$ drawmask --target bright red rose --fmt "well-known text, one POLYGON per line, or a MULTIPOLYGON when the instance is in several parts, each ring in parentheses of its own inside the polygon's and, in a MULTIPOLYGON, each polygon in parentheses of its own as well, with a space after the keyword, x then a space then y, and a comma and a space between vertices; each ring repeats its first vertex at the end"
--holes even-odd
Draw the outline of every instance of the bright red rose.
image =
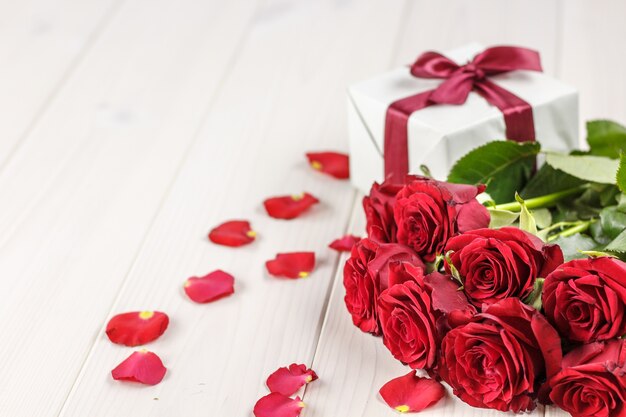
POLYGON ((366 229, 368 237, 383 243, 392 243, 396 242, 396 233, 397 229, 394 217, 393 208, 396 198, 397 192, 402 188, 402 184, 396 184, 388 182, 382 184, 374 183, 370 191, 369 195, 363 198, 363 206, 366 217, 366 229))
MULTIPOLYGON (((458 272, 463 283, 465 291, 472 302, 479 307, 484 303, 490 304, 505 298, 514 297, 525 299, 533 290, 536 278, 545 277, 563 262, 563 255, 559 245, 548 245, 533 235, 514 227, 505 227, 500 229, 481 229, 470 231, 449 240, 445 248, 446 253, 451 252, 449 260, 458 272)), ((445 265, 447 272, 453 272, 447 260, 445 265)))
POLYGON ((623 417, 626 413, 626 409, 624 405, 626 401, 626 340, 620 339, 602 343, 597 342, 581 346, 567 354, 563 359, 562 370, 550 380, 551 391, 550 398, 555 404, 575 417, 623 417))
POLYGON ((440 376, 453 388, 454 392, 460 399, 474 407, 489 408, 505 411, 521 412, 534 409, 541 385, 545 380, 558 372, 561 361, 561 340, 557 332, 539 312, 533 308, 525 305, 517 298, 509 298, 487 306, 467 324, 453 329, 444 337, 441 345, 440 376))
POLYGON ((433 272, 424 278, 425 286, 430 290, 432 307, 435 312, 435 316, 437 320, 437 329, 441 338, 451 329, 468 323, 473 316, 477 313, 476 309, 468 300, 466 295, 461 289, 458 281, 448 275, 445 275, 438 272, 433 272))
POLYGON ((544 309, 547 317, 563 336, 571 340, 584 343, 607 340, 622 336, 626 333, 626 263, 614 258, 600 257, 601 258, 573 260, 562 265, 546 277, 542 297, 544 309))
POLYGON ((442 182, 424 177, 415 177, 398 192, 394 208, 394 217, 397 228, 397 242, 411 246, 425 261, 433 261, 437 255, 441 254, 446 243, 452 236, 473 229, 487 227, 489 223, 489 215, 487 209, 478 202, 475 197, 485 189, 480 187, 442 182))
MULTIPOLYGON (((345 262, 343 282, 346 290, 345 301, 346 306, 352 317, 353 323, 363 331, 380 335, 377 311, 377 301, 381 292, 388 288, 390 279, 390 265, 394 263, 407 262, 419 268, 425 268, 424 264, 416 254, 407 247, 397 244, 383 244, 367 238, 357 243, 352 249, 350 258, 345 262)), ((395 274, 392 279, 400 279, 395 274)))
POLYGON ((405 263, 390 266, 391 270, 402 268, 409 279, 402 283, 391 286, 382 292, 378 300, 378 315, 383 336, 383 342, 396 359, 415 369, 432 368, 435 364, 438 342, 435 316, 432 306, 430 294, 424 283, 424 277, 422 268, 405 263))

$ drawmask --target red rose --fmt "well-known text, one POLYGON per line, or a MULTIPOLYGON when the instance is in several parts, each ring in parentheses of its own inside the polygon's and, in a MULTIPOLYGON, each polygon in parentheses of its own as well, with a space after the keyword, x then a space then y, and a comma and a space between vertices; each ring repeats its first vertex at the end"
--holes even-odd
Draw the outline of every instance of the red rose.
POLYGON ((561 341, 556 331, 538 311, 524 304, 517 298, 509 298, 485 307, 482 313, 477 314, 468 324, 452 329, 444 338, 441 345, 441 362, 439 368, 440 375, 453 389, 455 394, 465 402, 476 407, 518 412, 535 409, 536 401, 542 381, 558 372, 561 359, 561 341))
POLYGON ((424 264, 416 254, 407 247, 397 244, 386 244, 378 243, 372 239, 366 238, 357 243, 352 249, 350 258, 345 262, 343 282, 346 290, 345 301, 346 306, 352 317, 353 323, 363 331, 379 335, 380 332, 376 307, 377 300, 381 292, 389 286, 390 264, 401 262, 407 262, 420 268, 425 268, 424 264))
POLYGON ((374 183, 370 191, 369 195, 363 198, 363 206, 366 217, 366 229, 368 237, 384 243, 391 243, 396 242, 396 233, 397 227, 394 219, 393 206, 395 202, 397 192, 402 188, 402 184, 397 184, 385 182, 381 185, 374 183))
POLYGON ((571 340, 585 343, 593 341, 607 340, 622 336, 626 333, 626 263, 614 258, 600 257, 601 258, 573 260, 562 265, 547 276, 544 285, 542 300, 545 312, 547 317, 563 336, 571 340))
MULTIPOLYGON (((545 277, 563 262, 563 255, 559 245, 547 245, 534 235, 513 227, 506 227, 499 229, 482 229, 470 231, 449 240, 445 252, 453 251, 449 260, 458 272, 463 283, 465 291, 470 299, 477 307, 485 303, 490 304, 509 297, 527 298, 533 290, 536 278, 545 277)), ((446 270, 450 273, 452 269, 446 260, 446 270)))
POLYGON ((401 284, 394 285, 382 292, 378 300, 378 315, 383 336, 383 342, 395 358, 415 369, 431 368, 435 364, 437 348, 437 339, 435 318, 431 303, 431 297, 424 283, 424 276, 421 268, 405 264, 395 265, 395 268, 403 268, 405 272, 413 278, 401 284))
POLYGON ((476 311, 467 300, 457 284, 448 277, 435 272, 424 278, 423 269, 404 263, 390 266, 389 288, 382 292, 378 300, 378 315, 385 345, 395 358, 415 369, 431 369, 436 365, 437 351, 441 338, 459 317, 466 317, 465 323, 476 311))
POLYGON ((485 188, 475 186, 446 183, 423 177, 415 177, 398 192, 394 210, 394 216, 397 227, 397 242, 410 246, 426 261, 433 261, 437 255, 441 253, 448 239, 457 234, 477 228, 487 227, 489 223, 489 215, 487 209, 474 198, 485 188))
POLYGON ((550 398, 555 404, 575 417, 623 417, 626 413, 624 405, 626 398, 626 340, 620 339, 602 343, 597 342, 581 346, 567 354, 563 359, 562 370, 550 380, 551 391, 550 398))

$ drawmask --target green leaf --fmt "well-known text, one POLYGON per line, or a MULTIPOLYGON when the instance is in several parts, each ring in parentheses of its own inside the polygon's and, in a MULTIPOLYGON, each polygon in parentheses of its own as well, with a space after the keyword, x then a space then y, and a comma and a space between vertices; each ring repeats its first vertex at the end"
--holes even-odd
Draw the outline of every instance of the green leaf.
POLYGON ((519 212, 514 212, 506 210, 493 209, 489 209, 490 219, 489 228, 496 229, 503 227, 508 226, 514 223, 518 218, 520 214, 519 212))
POLYGON ((448 182, 468 184, 487 184, 487 191, 496 203, 510 202, 515 192, 521 190, 531 175, 536 156, 540 150, 540 145, 536 142, 529 142, 519 143, 511 141, 493 141, 471 151, 456 162, 452 168, 448 177, 448 182))
POLYGON ((612 241, 608 244, 605 248, 606 251, 622 253, 626 253, 626 230, 624 230, 612 241))
POLYGON ((618 258, 614 255, 606 252, 595 250, 590 250, 588 251, 579 251, 583 254, 587 256, 595 258, 596 257, 611 257, 618 258))
POLYGON ((618 158, 621 151, 626 151, 626 127, 612 121, 606 120, 596 120, 587 122, 587 141, 590 147, 590 153, 594 155, 610 157, 611 158, 618 158))
POLYGON ((616 184, 616 175, 619 165, 619 161, 605 157, 584 155, 585 156, 577 156, 554 153, 548 153, 546 156, 546 163, 557 169, 564 171, 566 173, 586 181, 608 184, 616 184))
POLYGON ((560 237, 551 242, 559 245, 564 255, 565 261, 570 261, 568 260, 586 258, 586 255, 581 252, 600 249, 598 243, 588 236, 583 234, 578 233, 567 237, 560 237))
POLYGON ((566 190, 582 185, 584 181, 555 168, 548 164, 544 164, 529 181, 520 193, 520 194, 524 199, 528 199, 566 190))
POLYGON ((549 209, 545 208, 540 208, 542 209, 531 210, 531 215, 535 220, 536 224, 539 229, 544 229, 552 224, 552 215, 549 209))
POLYGON ((616 206, 611 206, 603 209, 600 213, 600 222, 602 229, 603 234, 607 236, 610 239, 615 239, 622 231, 626 229, 626 214, 618 210, 616 206))
POLYGON ((515 197, 516 201, 520 204, 521 208, 520 212, 519 225, 520 229, 537 236, 537 229, 536 222, 533 216, 528 209, 523 199, 516 192, 515 197))
POLYGON ((618 187, 622 193, 626 191, 626 157, 624 153, 620 153, 619 160, 619 165, 616 176, 616 182, 618 187))
POLYGON ((542 306, 542 294, 545 278, 536 278, 534 285, 533 290, 529 296, 524 300, 524 303, 536 309, 537 310, 541 310, 542 306))

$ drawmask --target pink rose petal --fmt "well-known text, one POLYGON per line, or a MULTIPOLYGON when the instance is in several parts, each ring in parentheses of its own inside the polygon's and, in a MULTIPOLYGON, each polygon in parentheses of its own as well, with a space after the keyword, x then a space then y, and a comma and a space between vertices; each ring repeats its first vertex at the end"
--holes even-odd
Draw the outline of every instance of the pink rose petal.
POLYGON ((288 367, 281 367, 269 376, 266 383, 271 392, 277 392, 287 396, 295 394, 301 387, 318 378, 315 372, 302 364, 297 364, 293 363, 288 367))
POLYGON ((117 380, 130 381, 150 385, 155 385, 162 381, 167 370, 164 366, 161 360, 155 353, 145 350, 141 350, 133 353, 116 367, 111 372, 113 379, 117 380))
POLYGON ((294 399, 279 393, 271 393, 258 400, 254 407, 253 413, 257 417, 295 417, 299 416, 304 406, 304 404, 298 396, 294 399))
POLYGON ((190 277, 185 283, 184 288, 185 292, 192 301, 199 303, 208 303, 230 295, 234 293, 234 277, 231 275, 221 270, 216 270, 202 277, 190 277))
POLYGON ((419 377, 412 371, 405 375, 391 380, 384 385, 379 392, 384 401, 392 408, 402 413, 409 412, 418 412, 438 402, 445 394, 445 389, 442 384, 435 380, 419 377))

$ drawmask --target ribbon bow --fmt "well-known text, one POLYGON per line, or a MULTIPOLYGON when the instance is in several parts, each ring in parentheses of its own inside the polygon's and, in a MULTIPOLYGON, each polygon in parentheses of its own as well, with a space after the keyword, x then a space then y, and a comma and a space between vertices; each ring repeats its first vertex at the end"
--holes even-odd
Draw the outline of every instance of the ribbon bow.
POLYGON ((448 58, 436 52, 427 52, 421 55, 410 68, 411 75, 420 78, 438 78, 444 80, 437 88, 398 100, 390 105, 387 111, 385 129, 385 176, 397 181, 405 177, 408 172, 408 118, 414 112, 429 106, 439 104, 461 105, 466 101, 470 92, 475 91, 491 104, 495 106, 504 114, 507 139, 518 141, 534 141, 535 137, 532 107, 525 101, 489 80, 490 76, 516 70, 525 70, 542 71, 539 55, 536 51, 519 47, 499 46, 489 48, 475 56, 468 64, 460 66, 448 58))

